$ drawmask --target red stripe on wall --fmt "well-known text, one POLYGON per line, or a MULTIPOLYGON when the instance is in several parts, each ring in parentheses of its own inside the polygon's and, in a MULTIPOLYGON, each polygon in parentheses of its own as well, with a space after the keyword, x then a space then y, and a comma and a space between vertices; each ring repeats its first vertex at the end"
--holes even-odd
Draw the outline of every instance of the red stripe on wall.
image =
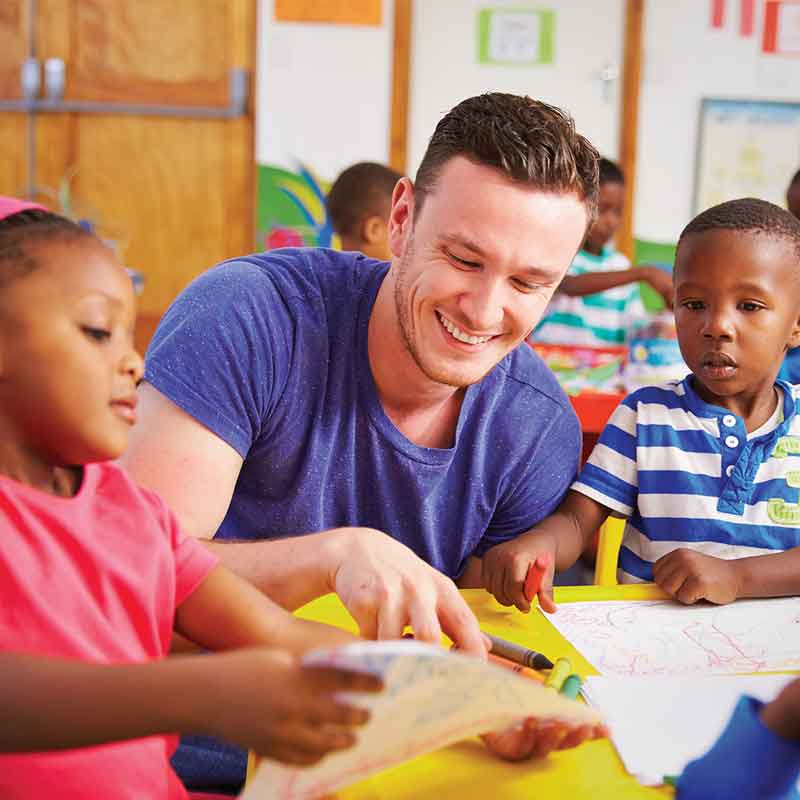
POLYGON ((764 20, 762 44, 762 50, 766 53, 775 53, 777 48, 777 36, 778 14, 780 3, 773 0, 766 0, 764 8, 764 20))
POLYGON ((712 0, 711 5, 711 26, 714 28, 723 28, 725 12, 725 0, 712 0))
POLYGON ((755 0, 740 0, 740 35, 744 37, 752 36, 754 30, 755 0))

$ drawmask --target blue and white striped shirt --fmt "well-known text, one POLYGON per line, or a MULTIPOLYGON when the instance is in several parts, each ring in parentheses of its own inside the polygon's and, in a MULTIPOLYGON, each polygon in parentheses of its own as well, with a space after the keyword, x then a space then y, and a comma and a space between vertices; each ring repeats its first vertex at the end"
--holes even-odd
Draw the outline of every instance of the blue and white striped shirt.
POLYGON ((627 518, 619 560, 619 579, 625 582, 652 581, 652 564, 670 551, 684 546, 720 558, 738 558, 785 550, 800 545, 800 416, 797 412, 800 388, 778 380, 781 399, 769 421, 748 435, 743 420, 726 409, 705 403, 691 387, 691 375, 682 381, 641 388, 627 397, 614 412, 573 488, 627 518))

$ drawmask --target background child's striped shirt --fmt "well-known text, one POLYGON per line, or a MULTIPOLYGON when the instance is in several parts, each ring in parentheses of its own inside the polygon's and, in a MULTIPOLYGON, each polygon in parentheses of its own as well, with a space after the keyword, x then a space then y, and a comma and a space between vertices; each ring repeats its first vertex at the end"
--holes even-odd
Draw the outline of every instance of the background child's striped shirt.
MULTIPOLYGON (((548 305, 547 312, 533 334, 534 341, 599 347, 616 346, 625 343, 631 323, 642 320, 647 315, 642 301, 638 281, 595 294, 582 296, 571 296, 557 292, 548 305)), ((601 255, 594 255, 584 250, 579 251, 566 274, 573 276, 597 272, 618 271, 628 269, 630 264, 626 256, 606 246, 601 255)))
POLYGON ((720 558, 737 558, 785 550, 800 545, 800 418, 797 413, 798 388, 781 381, 777 382, 779 401, 771 418, 748 436, 742 419, 727 410, 704 402, 691 387, 692 375, 680 382, 642 388, 628 396, 612 415, 588 461, 572 488, 596 500, 627 520, 619 561, 619 580, 630 582, 652 580, 652 563, 676 548, 687 547, 720 558))

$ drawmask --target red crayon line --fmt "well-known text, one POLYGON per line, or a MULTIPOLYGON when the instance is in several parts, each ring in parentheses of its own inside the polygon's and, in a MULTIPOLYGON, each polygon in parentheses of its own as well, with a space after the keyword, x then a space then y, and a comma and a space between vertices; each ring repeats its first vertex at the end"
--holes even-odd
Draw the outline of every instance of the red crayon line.
POLYGON ((527 571, 523 591, 525 597, 530 603, 539 592, 544 575, 550 564, 550 554, 542 554, 537 557, 535 561, 530 564, 527 571))

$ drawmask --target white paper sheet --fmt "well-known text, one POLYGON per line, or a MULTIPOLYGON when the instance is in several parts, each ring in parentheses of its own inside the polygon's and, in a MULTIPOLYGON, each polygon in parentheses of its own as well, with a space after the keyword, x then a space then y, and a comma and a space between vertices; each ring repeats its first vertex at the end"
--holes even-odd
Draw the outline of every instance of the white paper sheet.
POLYGON ((722 607, 705 604, 686 606, 671 601, 616 601, 563 603, 554 615, 544 615, 602 675, 663 675, 752 673, 800 669, 800 597, 763 600, 742 600, 722 607))
POLYGON ((578 702, 567 699, 535 681, 489 663, 414 641, 357 643, 338 650, 313 654, 312 663, 335 664, 382 675, 386 687, 383 693, 375 695, 353 695, 352 700, 372 709, 371 720, 359 731, 357 744, 352 749, 329 755, 317 765, 309 768, 290 768, 271 761, 262 761, 254 778, 241 796, 245 800, 296 800, 320 796, 400 762, 466 737, 502 727, 523 716, 532 715, 544 719, 561 719, 578 724, 599 722, 602 717, 598 711, 578 702))
POLYGON ((687 763, 706 752, 722 732, 740 696, 746 693, 766 702, 774 698, 785 684, 797 677, 790 675, 758 675, 754 676, 678 677, 613 677, 591 676, 586 679, 583 690, 587 699, 604 713, 611 731, 611 738, 627 770, 643 783, 652 785, 661 783, 664 775, 679 775, 687 763))

